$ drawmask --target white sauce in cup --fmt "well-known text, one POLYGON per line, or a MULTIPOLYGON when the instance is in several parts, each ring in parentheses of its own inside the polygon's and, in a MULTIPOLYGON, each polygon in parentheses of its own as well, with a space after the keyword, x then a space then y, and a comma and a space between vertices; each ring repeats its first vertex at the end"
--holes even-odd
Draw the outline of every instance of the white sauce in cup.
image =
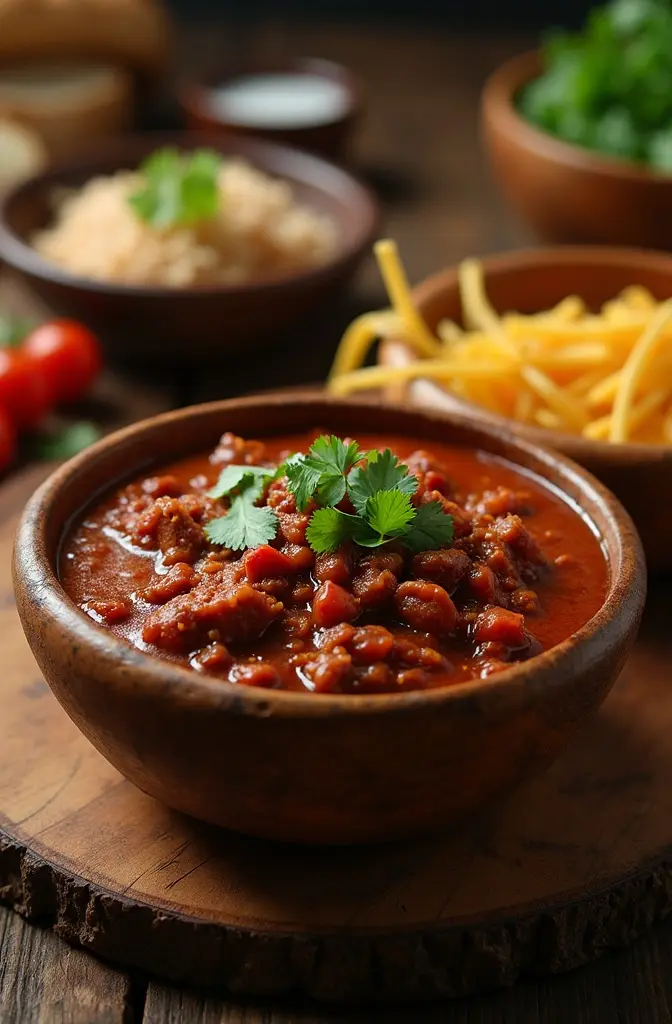
POLYGON ((211 88, 208 104, 212 115, 223 121, 263 129, 289 129, 308 128, 335 121, 346 113, 350 100, 349 93, 345 86, 336 81, 316 74, 289 72, 285 73, 265 73, 243 76, 211 88))

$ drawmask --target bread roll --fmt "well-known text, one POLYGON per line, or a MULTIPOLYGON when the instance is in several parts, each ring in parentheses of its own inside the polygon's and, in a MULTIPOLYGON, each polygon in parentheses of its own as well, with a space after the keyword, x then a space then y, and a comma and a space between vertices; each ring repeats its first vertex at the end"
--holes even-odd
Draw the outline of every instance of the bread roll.
POLYGON ((52 160, 67 159, 91 141, 121 132, 131 125, 133 106, 133 85, 131 72, 103 64, 53 62, 0 69, 0 116, 22 124, 40 136, 52 160))
POLYGON ((9 120, 0 118, 0 195, 22 180, 40 172, 47 164, 47 153, 38 135, 27 128, 9 120))
POLYGON ((169 38, 168 19, 158 0, 0 0, 0 64, 19 63, 36 58, 68 59, 73 58, 98 59, 149 74, 157 73, 162 69, 168 56, 169 38))

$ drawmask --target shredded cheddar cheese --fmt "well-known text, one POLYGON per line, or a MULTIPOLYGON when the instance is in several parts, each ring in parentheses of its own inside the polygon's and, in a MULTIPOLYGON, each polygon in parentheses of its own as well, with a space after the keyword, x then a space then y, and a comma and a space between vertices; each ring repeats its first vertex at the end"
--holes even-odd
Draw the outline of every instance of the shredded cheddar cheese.
POLYGON ((417 311, 394 241, 378 241, 375 250, 392 308, 358 317, 343 335, 328 384, 333 393, 343 395, 359 390, 402 385, 417 379, 432 379, 454 394, 517 421, 613 443, 638 442, 672 444, 672 299, 660 303, 641 285, 632 285, 604 304, 599 313, 589 311, 580 296, 570 294, 551 309, 532 314, 516 313, 498 314, 488 299, 482 266, 477 260, 465 260, 458 269, 463 324, 443 319, 433 333, 417 311), (402 339, 416 358, 391 366, 363 366, 370 349, 378 339, 402 339))

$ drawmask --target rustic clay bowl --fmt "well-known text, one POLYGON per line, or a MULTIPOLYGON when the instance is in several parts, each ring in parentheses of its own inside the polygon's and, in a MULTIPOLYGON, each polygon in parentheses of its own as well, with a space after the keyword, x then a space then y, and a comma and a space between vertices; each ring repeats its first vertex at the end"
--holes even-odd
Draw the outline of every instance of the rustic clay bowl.
POLYGON ((225 135, 253 136, 301 148, 340 162, 346 157, 356 124, 360 117, 362 104, 362 88, 356 76, 344 66, 322 59, 299 58, 269 65, 237 68, 234 72, 210 75, 201 80, 186 81, 178 90, 178 99, 190 128, 225 135), (221 85, 242 73, 280 73, 285 72, 314 75, 328 79, 343 87, 347 95, 347 102, 343 111, 333 118, 314 124, 296 127, 268 127, 250 126, 218 116, 214 111, 211 101, 212 87, 221 85))
POLYGON ((645 570, 640 544, 630 519, 613 496, 581 469, 553 453, 505 433, 456 417, 309 395, 242 399, 186 409, 156 417, 109 436, 56 471, 29 501, 18 530, 14 563, 15 592, 21 621, 40 669, 71 718, 105 757, 142 790, 173 807, 201 819, 256 836, 309 843, 353 843, 404 838, 440 829, 551 763, 581 721, 601 703, 616 678, 635 636, 645 597, 645 570), (490 678, 440 690, 381 696, 326 696, 256 689, 208 678, 127 646, 77 608, 60 587, 55 570, 58 547, 68 523, 103 489, 154 464, 212 448, 224 430, 255 437, 305 430, 315 425, 343 434, 385 431, 482 448, 514 460, 560 487, 579 505, 600 536, 608 562, 610 581, 605 606, 576 634, 548 652, 490 678))
MULTIPOLYGON (((672 506, 672 446, 635 444, 614 445, 519 423, 504 418, 454 396, 432 381, 418 380, 401 393, 399 387, 390 391, 390 399, 408 398, 420 406, 461 412, 494 429, 505 427, 532 442, 547 445, 569 456, 600 478, 623 502, 639 529, 651 571, 672 570, 672 540, 669 511, 672 506)), ((594 309, 632 283, 647 287, 659 301, 672 297, 672 256, 639 250, 589 247, 568 247, 521 251, 482 259, 487 293, 497 312, 516 311, 529 314, 551 307, 569 294, 578 294, 594 309)), ((422 281, 413 292, 415 304, 432 330, 445 317, 461 322, 462 316, 457 271, 450 267, 422 281)), ((381 347, 380 360, 400 366, 414 358, 407 347, 396 343, 381 347)))
POLYGON ((133 136, 110 143, 73 163, 31 178, 8 193, 0 203, 0 258, 21 274, 57 314, 82 320, 100 335, 111 357, 177 368, 187 361, 206 360, 225 363, 232 350, 273 344, 339 295, 369 249, 378 218, 378 205, 370 192, 346 172, 320 158, 265 141, 184 133, 133 136), (332 218, 340 233, 339 249, 327 265, 265 282, 183 289, 123 285, 78 278, 42 258, 27 242, 29 235, 50 222, 54 189, 79 187, 92 177, 138 166, 150 153, 166 145, 188 150, 206 146, 231 157, 241 157, 267 173, 288 180, 297 199, 332 218))
POLYGON ((516 111, 515 98, 526 84, 541 73, 542 65, 539 53, 526 53, 507 62, 496 71, 487 82, 482 96, 482 123, 485 144, 496 176, 506 197, 521 216, 543 241, 557 243, 582 242, 670 248, 672 242, 672 176, 651 170, 636 163, 609 157, 560 140, 532 125, 516 111))

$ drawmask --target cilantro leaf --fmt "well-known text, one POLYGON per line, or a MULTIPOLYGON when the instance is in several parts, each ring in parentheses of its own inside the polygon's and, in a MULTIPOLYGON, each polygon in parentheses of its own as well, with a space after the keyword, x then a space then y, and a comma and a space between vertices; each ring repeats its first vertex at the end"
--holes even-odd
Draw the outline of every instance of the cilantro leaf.
POLYGON ((426 550, 432 550, 451 544, 454 536, 454 525, 452 516, 444 512, 442 507, 438 500, 421 505, 417 508, 415 517, 410 524, 410 530, 403 536, 403 541, 414 553, 426 550))
POLYGON ((416 517, 416 511, 412 504, 408 495, 398 490, 380 490, 367 499, 364 517, 368 525, 378 536, 378 544, 392 538, 406 534, 408 524, 416 517))
POLYGON ((244 492, 249 500, 255 501, 260 497, 267 482, 274 477, 276 471, 268 467, 263 467, 231 464, 225 467, 221 472, 217 483, 207 492, 210 497, 217 499, 231 495, 235 491, 244 492))
POLYGON ((291 456, 285 461, 284 468, 290 490, 295 496, 297 508, 302 512, 307 507, 322 476, 322 469, 311 467, 307 462, 307 457, 299 453, 291 456))
POLYGON ((210 219, 218 211, 220 204, 220 194, 218 180, 222 159, 218 154, 210 150, 196 150, 187 163, 182 181, 182 202, 190 222, 210 219))
POLYGON ((353 467, 348 476, 348 494, 354 506, 360 514, 364 514, 368 500, 378 492, 397 491, 409 496, 416 493, 418 486, 417 478, 409 473, 407 466, 400 463, 396 456, 388 449, 382 452, 375 452, 375 459, 372 452, 367 453, 366 465, 353 467))
POLYGON ((217 176, 222 162, 218 154, 208 150, 198 150, 193 153, 183 154, 172 148, 164 148, 150 155, 140 167, 142 183, 138 191, 128 197, 129 204, 140 218, 156 228, 167 228, 179 225, 188 225, 213 217, 219 209, 221 198, 217 176))
POLYGON ((346 492, 346 478, 341 474, 326 474, 322 476, 317 488, 317 501, 322 506, 337 506, 343 499, 346 492))
POLYGON ((321 435, 311 446, 307 455, 293 455, 284 463, 290 489, 295 496, 297 506, 302 512, 313 498, 322 506, 335 506, 344 498, 346 491, 345 475, 359 458, 359 446, 356 441, 347 444, 335 435, 321 435))
POLYGON ((346 514, 335 508, 320 508, 313 513, 306 531, 306 538, 311 548, 317 553, 331 552, 335 550, 346 541, 352 538, 362 521, 358 517, 346 514))
POLYGON ((359 444, 353 441, 346 445, 344 441, 334 435, 323 435, 318 437, 309 450, 307 461, 312 465, 324 472, 329 471, 333 474, 346 474, 356 461, 359 456, 359 444))
POLYGON ((212 520, 206 524, 205 533, 209 541, 236 551, 258 546, 267 543, 276 536, 279 523, 277 516, 271 508, 255 506, 246 496, 238 496, 233 498, 227 514, 212 520))

